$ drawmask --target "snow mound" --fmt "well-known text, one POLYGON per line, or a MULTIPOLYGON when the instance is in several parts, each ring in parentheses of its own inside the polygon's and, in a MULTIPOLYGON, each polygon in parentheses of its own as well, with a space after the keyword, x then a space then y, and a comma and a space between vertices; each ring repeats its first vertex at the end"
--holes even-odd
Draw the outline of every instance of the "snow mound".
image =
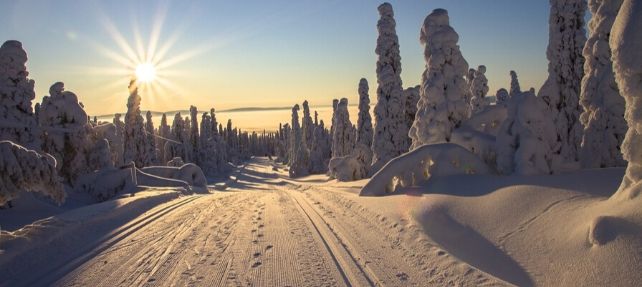
POLYGON ((7 202, 16 197, 19 191, 37 192, 49 197, 59 204, 63 202, 66 196, 62 185, 59 180, 55 166, 55 159, 47 154, 43 155, 36 152, 25 148, 9 141, 0 141, 0 205, 4 205, 7 202))
POLYGON ((172 179, 184 181, 190 186, 196 187, 201 189, 207 191, 207 180, 200 167, 194 164, 189 163, 179 167, 171 167, 159 166, 145 167, 140 169, 142 172, 159 177, 172 179))
POLYGON ((395 191, 398 186, 404 187, 415 186, 424 181, 434 176, 441 176, 461 174, 487 174, 491 172, 490 168, 477 156, 459 145, 450 143, 424 145, 391 160, 378 172, 369 181, 363 188, 360 193, 361 196, 380 196, 395 191))

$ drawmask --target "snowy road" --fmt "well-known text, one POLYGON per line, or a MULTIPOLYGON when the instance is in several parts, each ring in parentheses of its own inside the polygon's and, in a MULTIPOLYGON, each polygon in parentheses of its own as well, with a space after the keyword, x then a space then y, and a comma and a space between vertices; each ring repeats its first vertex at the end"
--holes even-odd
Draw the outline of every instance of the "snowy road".
POLYGON ((272 170, 272 165, 266 159, 256 159, 238 176, 238 180, 229 191, 183 197, 156 207, 98 240, 74 248, 81 251, 76 256, 58 264, 59 260, 54 260, 39 274, 35 272, 23 282, 13 282, 33 286, 47 285, 68 286, 302 286, 415 286, 438 285, 494 285, 499 283, 495 279, 451 258, 443 259, 444 252, 432 247, 428 255, 414 247, 405 245, 400 237, 391 240, 391 233, 405 232, 402 227, 345 197, 342 192, 334 191, 322 184, 290 181, 280 173, 272 170))

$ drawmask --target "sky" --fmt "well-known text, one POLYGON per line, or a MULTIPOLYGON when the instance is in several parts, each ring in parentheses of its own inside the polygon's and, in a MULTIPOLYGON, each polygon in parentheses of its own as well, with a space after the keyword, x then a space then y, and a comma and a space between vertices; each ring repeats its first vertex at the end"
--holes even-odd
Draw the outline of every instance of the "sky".
MULTIPOLYGON (((158 77, 141 89, 142 110, 167 111, 185 109, 194 104, 201 110, 249 107, 274 107, 289 106, 307 99, 312 106, 330 105, 333 98, 347 97, 352 105, 358 102, 357 86, 360 78, 365 77, 370 85, 370 100, 376 101, 375 50, 379 1, 354 0, 302 1, 162 1, 0 0, 0 41, 20 40, 28 54, 27 67, 36 84, 37 101, 47 94, 50 86, 57 81, 64 81, 66 90, 76 93, 90 115, 100 115, 125 111, 128 92, 127 86, 137 64, 153 53, 158 77)), ((515 70, 518 74, 522 89, 539 88, 547 76, 546 48, 548 39, 548 1, 516 0, 404 0, 390 2, 394 9, 402 61, 402 79, 404 87, 418 85, 425 66, 419 32, 424 19, 433 9, 442 8, 449 10, 450 24, 460 36, 459 44, 463 55, 471 67, 486 65, 491 96, 498 88, 509 88, 509 70, 515 70)))

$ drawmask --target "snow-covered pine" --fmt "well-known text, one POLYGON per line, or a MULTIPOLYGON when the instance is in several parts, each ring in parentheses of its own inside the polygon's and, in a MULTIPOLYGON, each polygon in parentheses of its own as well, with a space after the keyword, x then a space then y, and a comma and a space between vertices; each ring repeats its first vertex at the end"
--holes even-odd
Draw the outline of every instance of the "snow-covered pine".
POLYGON ((171 160, 165 153, 166 148, 165 147, 167 143, 167 139, 171 138, 171 129, 167 122, 167 117, 165 113, 163 113, 161 118, 161 122, 158 130, 159 136, 157 139, 157 147, 159 150, 159 161, 163 163, 171 160))
POLYGON ((502 88, 500 88, 496 93, 496 103, 498 104, 502 104, 506 103, 510 99, 510 95, 508 91, 506 89, 502 88))
POLYGON ((548 77, 538 94, 547 104, 557 131, 557 144, 554 153, 562 162, 569 163, 578 161, 578 153, 582 139, 583 128, 579 120, 582 109, 579 103, 580 89, 583 73, 584 57, 581 53, 586 41, 586 37, 584 21, 586 8, 586 0, 550 0, 551 6, 549 20, 549 42, 547 50, 548 68, 548 77))
POLYGON ((3 43, 0 47, 0 140, 8 140, 32 149, 40 150, 40 133, 38 127, 37 121, 32 108, 32 102, 35 97, 34 81, 28 78, 29 73, 26 68, 27 56, 26 52, 19 41, 10 40, 3 43))
MULTIPOLYGON (((409 131, 413 124, 417 110, 417 104, 420 98, 420 84, 413 87, 409 87, 404 90, 405 106, 404 112, 406 119, 406 123, 409 131)), ((408 149, 412 142, 412 138, 408 137, 408 149)))
POLYGON ((121 119, 121 114, 115 113, 112 122, 115 127, 116 136, 114 141, 110 143, 115 165, 120 166, 124 164, 124 157, 123 159, 124 151, 124 145, 125 123, 121 119))
POLYGON ((191 133, 191 121, 189 116, 184 117, 184 126, 183 135, 182 137, 184 140, 182 144, 184 157, 183 158, 184 162, 190 163, 194 161, 193 158, 193 150, 191 133))
POLYGON ((305 99, 302 105, 303 108, 302 125, 303 144, 306 149, 310 149, 312 143, 311 143, 314 131, 313 123, 309 107, 308 101, 306 100, 305 99))
POLYGON ((475 76, 472 82, 471 89, 470 93, 472 94, 471 103, 471 115, 477 113, 481 111, 490 104, 489 100, 486 97, 489 89, 488 85, 488 81, 485 75, 486 69, 485 65, 480 65, 475 72, 475 76))
POLYGON ((165 156, 171 160, 175 158, 175 157, 179 157, 184 160, 185 155, 184 152, 183 142, 185 141, 184 137, 185 133, 184 131, 185 127, 184 121, 180 112, 177 112, 174 117, 171 128, 171 139, 174 141, 168 141, 165 146, 165 156))
POLYGON ((292 128, 290 138, 290 161, 289 176, 293 178, 298 177, 304 176, 309 174, 309 160, 308 155, 303 144, 303 137, 302 130, 299 123, 298 112, 300 109, 298 104, 295 104, 292 109, 292 120, 291 118, 292 128))
POLYGON ((43 134, 42 149, 56 158, 59 174, 69 183, 73 183, 80 175, 90 172, 87 157, 92 151, 93 147, 90 137, 92 134, 92 128, 88 121, 88 116, 80 104, 76 95, 69 91, 64 91, 64 84, 58 81, 49 88, 49 96, 44 96, 39 111, 39 125, 44 132, 43 134))
POLYGON ((407 126, 405 122, 403 90, 401 78, 401 61, 398 38, 396 32, 396 23, 392 6, 386 2, 377 7, 381 18, 377 22, 378 37, 375 52, 378 57, 376 67, 377 81, 378 85, 377 92, 377 102, 374 108, 374 134, 372 147, 373 155, 372 171, 375 172, 389 160, 407 151, 408 133, 407 126))
POLYGON ((628 130, 621 146, 623 157, 628 163, 625 174, 619 189, 612 197, 620 199, 630 199, 636 197, 640 194, 640 183, 642 179, 642 153, 640 148, 642 144, 642 58, 639 53, 642 49, 642 10, 642 0, 624 0, 611 30, 609 42, 612 54, 613 64, 613 69, 619 90, 626 103, 625 118, 628 125, 628 130))
POLYGON ((190 117, 191 121, 190 128, 190 143, 191 147, 192 161, 198 165, 200 165, 200 143, 199 128, 197 120, 198 114, 197 106, 190 106, 190 117))
POLYGON ((200 147, 198 156, 200 163, 199 165, 205 174, 209 176, 215 175, 218 171, 217 154, 217 143, 216 139, 212 134, 212 123, 210 114, 204 112, 202 115, 200 126, 199 145, 200 147))
MULTIPOLYGON (((314 125, 314 132, 312 141, 310 149, 310 169, 312 174, 320 173, 324 173, 327 169, 327 164, 328 156, 326 152, 329 148, 327 145, 326 133, 323 120, 322 119, 319 123, 314 125)), ((316 120, 316 111, 315 113, 315 122, 316 120)))
POLYGON ((219 134, 219 132, 217 128, 218 124, 215 113, 215 109, 211 107, 210 111, 210 115, 212 123, 212 128, 211 126, 212 132, 212 136, 218 136, 219 134))
POLYGON ((594 168, 622 166, 626 165, 621 153, 620 148, 627 130, 626 122, 624 118, 625 104, 624 99, 620 94, 615 81, 611 56, 611 51, 608 45, 610 32, 617 13, 623 0, 593 0, 588 2, 592 17, 588 24, 589 30, 589 37, 584 48, 583 53, 585 59, 584 68, 585 72, 581 88, 580 103, 585 110, 580 116, 580 121, 584 126, 584 130, 580 152, 580 160, 583 167, 588 168, 594 168))
POLYGON ((420 35, 420 41, 424 48, 424 58, 426 62, 426 68, 422 75, 422 80, 416 117, 409 134, 412 139, 412 150, 422 145, 449 141, 452 130, 460 125, 462 121, 469 116, 469 105, 466 100, 467 96, 466 88, 468 83, 464 77, 469 70, 467 62, 463 57, 457 44, 459 36, 449 24, 448 12, 443 9, 436 9, 425 18, 420 35))
POLYGON ((359 111, 358 115, 357 134, 357 143, 366 146, 370 148, 372 145, 373 138, 372 121, 370 113, 370 101, 368 92, 369 90, 368 83, 366 79, 362 78, 359 83, 358 89, 359 99, 359 105, 358 107, 359 111))
POLYGON ((57 175, 55 159, 51 156, 46 154, 40 154, 36 151, 27 149, 10 141, 0 141, 0 207, 17 196, 20 191, 37 192, 49 197, 59 204, 63 203, 66 196, 61 182, 57 175))
POLYGON ((348 109, 348 101, 346 98, 342 98, 337 106, 335 113, 333 116, 334 120, 333 126, 334 128, 332 138, 332 158, 345 156, 350 154, 354 145, 353 140, 354 135, 352 125, 350 121, 348 109))
POLYGON ((159 163, 158 160, 158 153, 157 149, 156 140, 151 111, 147 111, 146 115, 145 128, 147 138, 148 154, 150 158, 150 163, 155 165, 159 163))
POLYGON ((151 164, 151 159, 150 159, 144 123, 140 108, 141 98, 138 94, 138 88, 136 83, 136 79, 131 79, 129 86, 129 90, 130 94, 128 99, 127 106, 128 110, 125 116, 124 152, 123 156, 125 163, 134 162, 137 167, 143 167, 151 164))
POLYGON ((510 87, 509 96, 511 97, 518 94, 522 93, 518 79, 517 74, 515 71, 511 70, 509 74, 510 74, 511 79, 510 83, 510 87))
POLYGON ((556 142, 556 130, 551 118, 547 116, 548 110, 546 104, 531 91, 515 95, 508 100, 508 114, 501 126, 496 138, 496 155, 498 171, 503 174, 551 174, 554 170, 554 163, 553 152, 556 142))

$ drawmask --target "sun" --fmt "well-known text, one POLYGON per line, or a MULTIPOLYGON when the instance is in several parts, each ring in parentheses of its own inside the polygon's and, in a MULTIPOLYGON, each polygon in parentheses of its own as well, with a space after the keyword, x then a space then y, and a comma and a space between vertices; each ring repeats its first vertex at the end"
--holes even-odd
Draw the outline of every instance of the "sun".
POLYGON ((156 77, 156 69, 153 63, 149 62, 137 64, 135 73, 138 81, 144 83, 151 83, 156 77))

